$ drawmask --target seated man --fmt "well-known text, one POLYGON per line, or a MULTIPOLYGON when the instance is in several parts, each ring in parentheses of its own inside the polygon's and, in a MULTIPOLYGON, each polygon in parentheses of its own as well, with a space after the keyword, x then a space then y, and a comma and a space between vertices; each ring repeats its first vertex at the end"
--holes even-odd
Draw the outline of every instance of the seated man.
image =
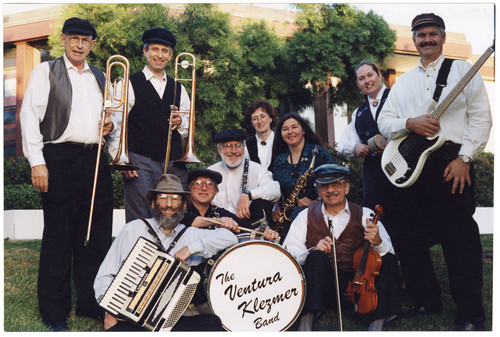
MULTIPOLYGON (((238 242, 236 236, 226 229, 222 228, 211 230, 206 230, 193 227, 187 228, 179 239, 175 237, 186 227, 180 223, 191 194, 183 190, 179 178, 170 174, 165 174, 160 177, 157 187, 148 191, 146 195, 146 199, 153 209, 154 218, 148 219, 138 219, 126 224, 114 241, 99 270, 94 285, 95 295, 98 302, 100 301, 139 237, 143 237, 160 244, 164 247, 169 247, 174 240, 178 243, 169 251, 175 258, 190 266, 196 266, 220 251, 233 245, 238 242)), ((218 330, 223 331, 219 318, 214 315, 200 315, 189 317, 181 317, 171 331, 199 330, 218 330)), ((118 321, 116 317, 106 312, 103 326, 107 330, 119 331, 146 330, 128 321, 118 321)))
POLYGON ((401 312, 401 305, 396 280, 396 271, 397 263, 390 238, 381 223, 373 224, 370 219, 371 210, 347 201, 346 197, 350 186, 348 169, 334 164, 324 164, 314 170, 320 199, 301 212, 292 223, 288 234, 284 241, 283 245, 297 260, 303 266, 307 287, 307 293, 299 324, 299 330, 310 331, 314 322, 329 308, 336 307, 335 275, 332 260, 332 230, 335 237, 336 254, 341 301, 342 306, 353 307, 344 296, 348 282, 354 279, 353 256, 355 251, 364 245, 364 240, 368 241, 382 258, 380 274, 375 281, 375 287, 378 291, 378 306, 368 317, 370 324, 367 330, 382 330, 383 324, 397 317, 401 312))
MULTIPOLYGON (((235 214, 230 212, 223 208, 213 205, 212 202, 218 191, 218 186, 222 181, 222 177, 220 173, 206 168, 196 168, 189 171, 187 182, 191 193, 192 202, 187 208, 186 212, 182 221, 185 226, 192 226, 202 228, 208 228, 212 229, 218 227, 226 228, 236 233, 240 233, 240 227, 259 230, 259 224, 252 226, 252 223, 247 218, 238 218, 235 214)), ((271 241, 277 238, 279 234, 267 227, 263 234, 264 239, 271 241)))
POLYGON ((223 160, 207 168, 219 172, 223 178, 222 182, 219 186, 219 191, 213 201, 215 205, 226 209, 231 212, 235 213, 238 218, 245 218, 253 222, 260 220, 265 215, 269 223, 272 223, 272 206, 280 197, 280 188, 279 183, 273 180, 271 172, 259 164, 251 161, 245 157, 245 142, 246 134, 244 130, 235 129, 222 132, 214 136, 214 141, 217 145, 218 151, 223 160))

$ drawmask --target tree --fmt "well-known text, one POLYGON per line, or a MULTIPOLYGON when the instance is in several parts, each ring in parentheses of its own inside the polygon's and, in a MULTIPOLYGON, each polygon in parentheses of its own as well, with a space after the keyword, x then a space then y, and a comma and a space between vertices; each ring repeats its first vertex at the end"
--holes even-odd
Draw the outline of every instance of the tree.
POLYGON ((290 40, 287 46, 293 62, 300 73, 300 84, 305 85, 310 84, 316 94, 321 92, 330 82, 330 78, 334 76, 340 79, 339 85, 331 87, 330 104, 335 105, 347 104, 349 111, 358 106, 362 99, 354 78, 354 67, 363 60, 370 60, 380 64, 382 69, 385 59, 393 53, 396 34, 383 19, 372 11, 365 13, 347 4, 308 4, 295 5, 299 11, 296 19, 299 29, 290 40))

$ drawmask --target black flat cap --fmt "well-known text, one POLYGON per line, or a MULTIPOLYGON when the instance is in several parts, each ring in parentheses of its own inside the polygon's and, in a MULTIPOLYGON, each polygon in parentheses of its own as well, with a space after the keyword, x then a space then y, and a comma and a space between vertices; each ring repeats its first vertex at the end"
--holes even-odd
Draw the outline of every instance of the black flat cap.
POLYGON ((335 164, 324 164, 316 168, 313 172, 315 177, 318 184, 329 184, 344 178, 350 177, 350 173, 349 169, 335 164))
POLYGON ((438 16, 433 13, 424 13, 419 15, 418 15, 412 20, 411 29, 413 31, 424 26, 433 25, 438 26, 444 29, 445 29, 445 24, 443 20, 440 16, 438 16))
POLYGON ((144 31, 142 38, 143 43, 157 43, 168 46, 174 48, 177 42, 176 36, 170 31, 164 28, 157 27, 144 31))
POLYGON ((193 181, 200 177, 206 177, 212 179, 216 184, 220 184, 222 181, 222 176, 219 172, 212 170, 204 168, 195 168, 189 171, 187 180, 188 186, 193 181))
POLYGON ((66 20, 63 25, 62 32, 64 34, 72 34, 83 35, 87 36, 92 35, 92 39, 94 39, 98 36, 94 27, 88 20, 75 17, 73 17, 66 20))
POLYGON ((245 131, 241 129, 233 129, 225 131, 224 131, 215 135, 213 138, 213 140, 216 144, 220 143, 224 143, 230 141, 244 141, 247 137, 247 135, 245 131))

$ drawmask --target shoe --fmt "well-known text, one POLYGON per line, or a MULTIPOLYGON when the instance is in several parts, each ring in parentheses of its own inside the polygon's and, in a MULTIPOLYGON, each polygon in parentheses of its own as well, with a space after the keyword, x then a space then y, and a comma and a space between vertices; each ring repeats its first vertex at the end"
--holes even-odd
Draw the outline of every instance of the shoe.
POLYGON ((380 318, 382 319, 373 320, 375 321, 371 322, 367 330, 368 331, 383 331, 383 328, 385 320, 384 318, 380 318))
POLYGON ((441 312, 442 311, 442 307, 421 306, 414 306, 409 310, 404 313, 405 318, 411 318, 422 315, 428 315, 437 314, 441 312))
POLYGON ((474 324, 470 322, 462 322, 464 323, 459 323, 455 324, 454 329, 456 331, 485 331, 484 325, 481 323, 474 323, 474 324))
POLYGON ((60 332, 69 331, 69 329, 66 323, 65 322, 57 321, 53 321, 55 322, 51 322, 47 323, 47 326, 51 332, 60 332))

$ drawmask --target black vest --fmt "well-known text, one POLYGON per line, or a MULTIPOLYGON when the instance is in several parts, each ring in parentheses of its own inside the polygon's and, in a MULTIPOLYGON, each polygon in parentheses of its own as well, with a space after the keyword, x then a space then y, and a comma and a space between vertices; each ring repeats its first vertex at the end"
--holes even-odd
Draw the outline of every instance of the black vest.
POLYGON ((369 139, 376 135, 380 133, 378 129, 377 122, 378 116, 384 104, 390 89, 385 89, 380 103, 377 110, 375 121, 373 117, 370 109, 368 100, 365 100, 358 108, 356 116, 355 128, 357 133, 363 144, 367 144, 369 139))
MULTIPOLYGON (((65 130, 69 121, 71 111, 72 95, 72 87, 63 57, 57 59, 48 61, 49 65, 49 82, 50 88, 48 102, 44 118, 40 125, 40 131, 43 137, 44 142, 59 138, 65 130)), ((96 67, 89 64, 89 66, 98 83, 102 93, 104 93, 105 77, 102 71, 96 67)))
MULTIPOLYGON (((141 71, 131 75, 130 79, 135 95, 135 102, 134 106, 129 113, 128 122, 128 147, 129 151, 148 157, 156 161, 163 162, 165 159, 168 135, 169 120, 171 111, 169 106, 173 104, 174 88, 174 79, 167 75, 167 85, 162 99, 157 92, 151 83, 147 81, 144 73, 141 71)), ((183 155, 182 142, 182 138, 178 131, 174 130, 172 133, 170 157, 170 161, 178 159, 183 155)), ((176 105, 179 105, 180 100, 181 88, 180 83, 177 83, 178 87, 177 92, 176 105)))

